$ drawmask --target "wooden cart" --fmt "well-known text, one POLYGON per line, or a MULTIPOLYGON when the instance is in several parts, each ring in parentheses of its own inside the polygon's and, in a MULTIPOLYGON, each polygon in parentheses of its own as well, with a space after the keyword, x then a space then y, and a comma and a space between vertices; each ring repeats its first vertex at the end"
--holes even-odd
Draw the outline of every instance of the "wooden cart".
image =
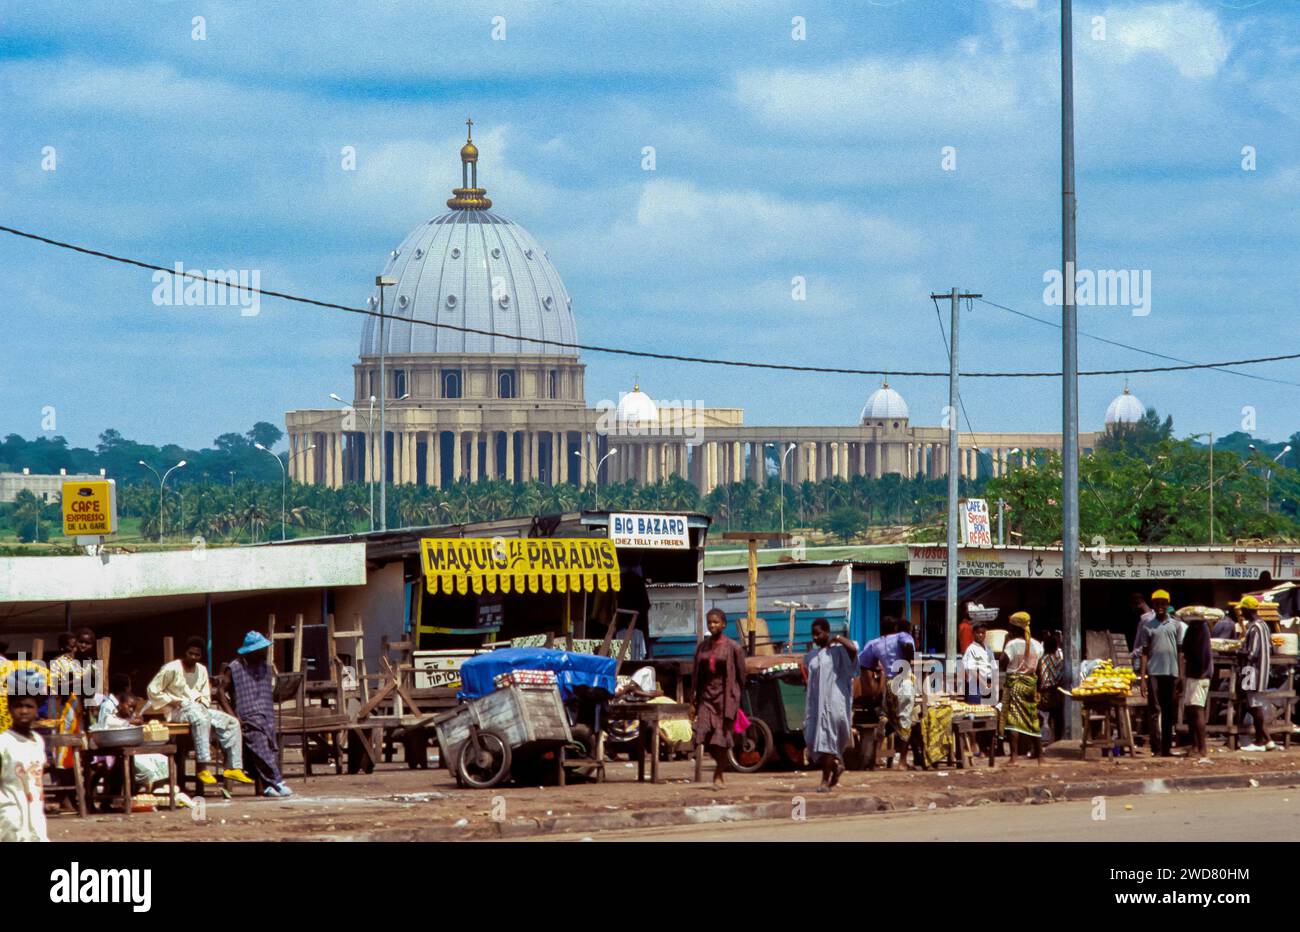
POLYGON ((441 764, 451 770, 461 785, 473 788, 491 788, 509 779, 513 761, 519 756, 554 754, 557 782, 564 784, 563 749, 573 738, 557 685, 519 685, 515 684, 464 702, 455 709, 434 718, 433 724, 439 747, 441 764))

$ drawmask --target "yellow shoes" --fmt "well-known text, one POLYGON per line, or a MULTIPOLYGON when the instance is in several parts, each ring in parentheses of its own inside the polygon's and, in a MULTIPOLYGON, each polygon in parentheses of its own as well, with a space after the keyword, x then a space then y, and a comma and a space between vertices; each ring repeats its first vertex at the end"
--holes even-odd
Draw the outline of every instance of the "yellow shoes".
POLYGON ((254 780, 241 770, 231 769, 225 769, 223 773, 224 778, 242 784, 253 784, 254 780))
POLYGON ((197 775, 198 779, 205 785, 215 785, 216 779, 208 769, 201 769, 197 775))

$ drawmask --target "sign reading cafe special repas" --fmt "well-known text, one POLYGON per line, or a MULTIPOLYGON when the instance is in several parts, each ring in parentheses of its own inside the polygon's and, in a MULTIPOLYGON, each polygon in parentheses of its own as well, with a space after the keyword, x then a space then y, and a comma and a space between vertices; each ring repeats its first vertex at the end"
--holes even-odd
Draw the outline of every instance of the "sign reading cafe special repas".
POLYGON ((616 547, 632 547, 650 549, 689 549, 689 542, 686 517, 679 515, 668 515, 637 513, 611 513, 609 517, 609 538, 616 547))

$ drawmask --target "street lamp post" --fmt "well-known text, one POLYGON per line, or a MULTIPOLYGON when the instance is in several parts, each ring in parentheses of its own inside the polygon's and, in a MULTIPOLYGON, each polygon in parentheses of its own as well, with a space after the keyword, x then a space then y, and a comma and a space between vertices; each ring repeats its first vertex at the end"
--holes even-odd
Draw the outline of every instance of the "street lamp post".
POLYGON ((785 535, 784 518, 784 508, 785 464, 786 460, 796 447, 797 445, 791 442, 782 455, 779 467, 778 474, 780 497, 780 530, 783 540, 785 535))
POLYGON ((386 445, 386 436, 385 401, 388 390, 386 380, 385 347, 385 287, 396 286, 398 280, 388 276, 380 275, 375 278, 375 283, 379 288, 380 297, 379 306, 380 311, 379 326, 380 390, 379 394, 380 410, 380 436, 379 455, 380 477, 380 530, 387 531, 386 508, 386 445))
MULTIPOLYGON (((1271 476, 1273 471, 1271 467, 1266 470, 1266 496, 1265 503, 1267 515, 1271 510, 1271 476)), ((1285 455, 1291 451, 1292 447, 1288 443, 1278 455, 1272 458, 1272 463, 1278 463, 1285 455)), ((1253 451, 1257 451, 1253 444, 1248 447, 1253 451)))
POLYGON ((159 543, 161 544, 163 539, 164 519, 164 491, 166 478, 175 470, 184 467, 188 462, 183 459, 160 476, 154 468, 142 460, 138 461, 138 464, 150 470, 159 480, 160 484, 159 507, 159 543))
MULTIPOLYGON (((369 462, 373 449, 373 421, 376 398, 373 394, 369 396, 369 414, 367 418, 367 429, 366 433, 367 443, 366 452, 367 462, 369 462)), ((371 477, 369 481, 369 490, 370 502, 369 506, 370 530, 374 532, 374 475, 375 471, 374 464, 370 463, 371 477)), ((336 393, 330 393, 329 398, 345 406, 345 410, 357 413, 352 405, 348 404, 336 393)))
POLYGON ((282 475, 282 496, 281 521, 282 541, 286 540, 286 505, 287 473, 285 469, 284 464, 280 457, 259 442, 254 443, 255 448, 264 452, 273 457, 281 469, 282 475))
MULTIPOLYGON (((615 447, 599 459, 595 466, 594 473, 593 484, 595 488, 595 510, 599 511, 599 471, 601 467, 609 458, 617 454, 618 450, 615 447)), ((590 466, 590 462, 581 451, 574 451, 576 455, 590 466)))

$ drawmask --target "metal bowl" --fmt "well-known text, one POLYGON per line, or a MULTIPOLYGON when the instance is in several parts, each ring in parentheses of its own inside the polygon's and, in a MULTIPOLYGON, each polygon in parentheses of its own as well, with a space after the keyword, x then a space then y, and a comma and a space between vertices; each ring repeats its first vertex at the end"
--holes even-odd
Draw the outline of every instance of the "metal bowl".
POLYGON ((108 748, 138 745, 143 743, 143 726, 133 726, 129 727, 89 731, 89 737, 92 745, 98 748, 108 748))

